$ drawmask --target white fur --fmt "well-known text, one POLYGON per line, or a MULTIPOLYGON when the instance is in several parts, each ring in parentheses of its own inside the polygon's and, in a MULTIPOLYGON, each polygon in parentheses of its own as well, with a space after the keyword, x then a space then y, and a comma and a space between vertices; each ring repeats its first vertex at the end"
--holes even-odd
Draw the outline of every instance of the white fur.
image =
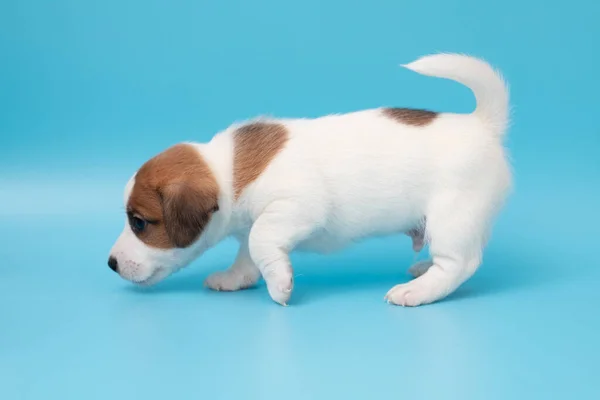
POLYGON ((186 249, 162 250, 150 249, 136 238, 127 226, 112 252, 118 259, 123 278, 152 284, 185 265, 208 248, 228 236, 237 236, 241 244, 237 259, 229 270, 210 276, 205 284, 216 290, 235 290, 252 285, 263 275, 273 301, 286 305, 293 289, 292 270, 288 255, 293 249, 321 252, 338 250, 362 238, 406 232, 419 224, 426 217, 426 235, 432 259, 412 268, 415 280, 393 287, 386 295, 387 302, 410 307, 433 302, 446 296, 472 275, 480 264, 489 229, 510 187, 510 171, 502 141, 508 122, 508 90, 500 75, 483 61, 462 55, 440 54, 422 58, 405 66, 422 74, 456 80, 471 88, 477 99, 477 109, 471 114, 441 114, 430 124, 420 127, 403 124, 386 116, 378 109, 312 119, 273 120, 284 125, 290 134, 288 143, 256 181, 249 185, 237 201, 232 196, 233 126, 216 136, 208 143, 195 146, 214 172, 221 188, 220 208, 196 243, 186 249))

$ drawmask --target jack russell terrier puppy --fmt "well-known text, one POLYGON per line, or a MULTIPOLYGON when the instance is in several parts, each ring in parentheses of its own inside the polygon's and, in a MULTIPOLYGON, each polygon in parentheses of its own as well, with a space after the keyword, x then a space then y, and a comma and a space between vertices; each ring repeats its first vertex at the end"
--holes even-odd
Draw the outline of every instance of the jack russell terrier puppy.
POLYGON ((108 265, 125 279, 141 285, 155 284, 180 269, 226 237, 232 236, 240 240, 239 252, 231 267, 208 277, 205 285, 214 290, 233 291, 251 287, 263 276, 272 300, 287 306, 294 284, 289 254, 294 249, 324 253, 336 251, 365 237, 405 233, 412 237, 415 251, 428 242, 432 260, 415 264, 409 269, 416 279, 392 287, 384 298, 390 303, 405 306, 416 306, 441 300, 474 274, 482 260, 482 252, 493 221, 511 188, 511 173, 503 140, 509 118, 509 96, 507 86, 499 73, 482 60, 457 54, 438 54, 424 57, 404 66, 420 74, 454 80, 471 88, 478 104, 472 114, 453 114, 401 108, 382 108, 312 119, 260 119, 230 127, 205 144, 185 143, 175 145, 146 162, 128 182, 125 191, 126 220, 124 229, 111 251, 108 265))

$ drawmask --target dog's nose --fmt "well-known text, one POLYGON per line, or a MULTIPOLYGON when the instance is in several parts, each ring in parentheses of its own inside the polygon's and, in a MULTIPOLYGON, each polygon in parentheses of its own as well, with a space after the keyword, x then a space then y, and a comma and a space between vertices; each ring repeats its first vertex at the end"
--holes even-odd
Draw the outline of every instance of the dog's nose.
POLYGON ((113 271, 117 272, 118 270, 118 263, 116 258, 112 256, 110 256, 108 261, 108 265, 113 271))

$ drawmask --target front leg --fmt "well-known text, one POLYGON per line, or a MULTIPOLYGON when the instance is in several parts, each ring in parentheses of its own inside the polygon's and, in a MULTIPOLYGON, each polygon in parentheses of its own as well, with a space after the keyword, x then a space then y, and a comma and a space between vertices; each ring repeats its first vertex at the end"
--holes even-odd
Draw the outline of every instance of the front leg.
POLYGON ((231 267, 226 270, 213 273, 205 280, 205 285, 211 289, 219 291, 235 291, 248 288, 255 285, 260 278, 260 272, 250 257, 248 246, 248 238, 245 237, 240 240, 240 247, 236 258, 231 267))
POLYGON ((279 304, 286 306, 291 296, 293 285, 293 271, 289 256, 289 252, 302 240, 309 236, 315 226, 314 221, 317 213, 309 207, 303 207, 288 201, 281 201, 270 205, 257 219, 251 229, 249 241, 249 249, 251 257, 257 266, 266 282, 269 293, 272 299, 279 304))

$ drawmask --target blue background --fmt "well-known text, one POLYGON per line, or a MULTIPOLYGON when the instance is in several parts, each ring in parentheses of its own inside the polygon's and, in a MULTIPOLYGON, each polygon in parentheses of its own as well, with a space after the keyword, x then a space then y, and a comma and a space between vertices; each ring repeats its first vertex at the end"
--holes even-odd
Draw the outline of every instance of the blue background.
POLYGON ((599 38, 599 3, 589 0, 484 2, 476 0, 365 1, 331 0, 278 1, 30 0, 0 1, 0 399, 164 399, 221 398, 298 399, 329 398, 498 399, 599 398, 600 267, 597 255, 600 221, 599 38), (309 117, 387 105, 431 108, 442 111, 469 112, 475 106, 471 93, 456 83, 419 76, 397 66, 436 50, 463 52, 484 57, 502 70, 511 85, 515 119, 507 140, 515 171, 516 189, 497 223, 481 270, 445 302, 414 309, 387 306, 382 297, 394 284, 409 280, 406 270, 413 260, 407 237, 372 240, 332 256, 294 255, 297 276, 293 305, 285 309, 272 303, 264 287, 237 293, 213 293, 201 287, 208 273, 227 267, 234 257, 235 244, 224 242, 187 269, 152 289, 142 291, 121 280, 106 266, 107 254, 123 225, 122 187, 144 160, 179 140, 205 141, 232 122, 262 114, 286 117, 309 117))

